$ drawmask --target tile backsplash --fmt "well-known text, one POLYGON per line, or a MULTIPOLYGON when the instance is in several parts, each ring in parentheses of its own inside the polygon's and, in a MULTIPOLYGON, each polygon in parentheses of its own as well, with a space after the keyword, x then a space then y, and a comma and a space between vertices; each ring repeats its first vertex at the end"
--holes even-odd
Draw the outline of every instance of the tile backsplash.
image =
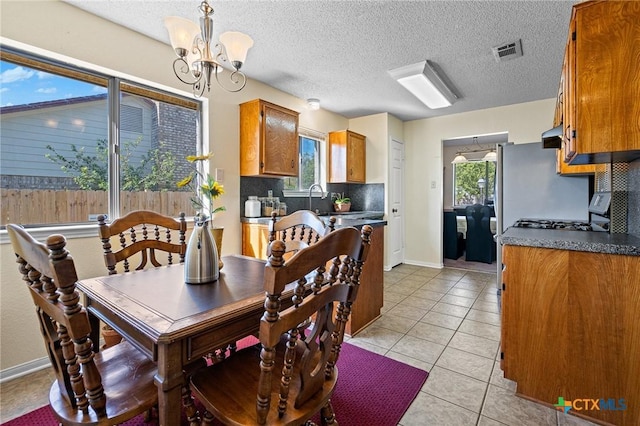
MULTIPOLYGON (((384 211, 384 184, 328 184, 324 191, 329 194, 324 200, 317 197, 312 197, 312 208, 321 212, 333 212, 333 206, 330 193, 342 193, 351 199, 351 211, 384 211)), ((290 197, 284 198, 283 193, 284 183, 281 178, 241 177, 240 184, 240 213, 244 216, 244 204, 250 195, 255 195, 259 197, 266 197, 269 190, 273 190, 273 196, 278 197, 287 204, 288 213, 298 210, 309 208, 309 196, 299 197, 290 197)))
POLYGON ((629 162, 628 177, 628 182, 627 219, 628 233, 640 237, 640 159, 630 163, 629 162))

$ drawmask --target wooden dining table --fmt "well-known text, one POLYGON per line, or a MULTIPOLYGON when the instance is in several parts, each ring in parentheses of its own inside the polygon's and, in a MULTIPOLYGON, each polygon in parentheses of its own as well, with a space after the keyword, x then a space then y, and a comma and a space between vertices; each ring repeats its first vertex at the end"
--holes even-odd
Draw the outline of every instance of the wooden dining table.
POLYGON ((94 342, 98 342, 99 320, 104 321, 118 331, 132 344, 142 351, 157 364, 158 369, 155 381, 158 388, 159 417, 160 425, 167 426, 179 425, 181 416, 181 391, 185 378, 183 372, 184 368, 215 350, 250 335, 258 333, 265 297, 263 286, 265 261, 239 255, 223 256, 224 266, 217 281, 205 284, 193 285, 184 283, 184 269, 182 264, 166 266, 138 271, 80 280, 77 286, 86 296, 86 305, 91 317, 94 342))

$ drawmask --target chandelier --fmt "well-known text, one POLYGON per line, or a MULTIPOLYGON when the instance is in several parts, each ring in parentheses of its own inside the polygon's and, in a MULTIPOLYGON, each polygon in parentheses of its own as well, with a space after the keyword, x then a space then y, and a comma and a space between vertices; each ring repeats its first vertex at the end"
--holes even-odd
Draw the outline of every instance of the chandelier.
POLYGON ((478 149, 472 149, 472 148, 461 151, 456 152, 456 156, 451 163, 453 164, 457 164, 469 162, 469 159, 464 154, 472 154, 486 152, 484 156, 481 161, 487 161, 497 162, 497 155, 494 147, 491 146, 487 147, 480 146, 477 140, 477 137, 473 137, 473 141, 477 148, 478 149))
POLYGON ((164 23, 169 33, 171 44, 178 57, 173 63, 173 71, 177 78, 185 84, 192 85, 194 96, 201 97, 205 89, 210 92, 210 84, 214 76, 219 86, 230 92, 238 92, 246 86, 246 76, 240 70, 246 59, 248 50, 253 46, 253 40, 247 35, 239 32, 229 31, 220 35, 219 43, 215 43, 212 50, 213 23, 212 16, 214 11, 207 0, 203 0, 198 8, 202 14, 200 18, 200 26, 190 20, 174 16, 164 18, 164 23), (230 74, 228 83, 223 83, 219 76, 222 72, 221 62, 228 62, 233 68, 230 74))

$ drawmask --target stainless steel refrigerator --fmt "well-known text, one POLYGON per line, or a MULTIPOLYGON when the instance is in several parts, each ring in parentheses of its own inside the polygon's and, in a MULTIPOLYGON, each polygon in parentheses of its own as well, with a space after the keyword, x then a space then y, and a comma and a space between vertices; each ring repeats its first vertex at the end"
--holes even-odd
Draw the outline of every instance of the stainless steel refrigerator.
POLYGON ((498 277, 496 285, 500 288, 502 280, 502 253, 499 236, 517 220, 523 218, 575 220, 589 221, 589 181, 587 176, 562 176, 556 173, 556 149, 543 149, 541 141, 534 143, 517 144, 509 143, 497 145, 497 153, 495 207, 497 223, 496 229, 498 277))

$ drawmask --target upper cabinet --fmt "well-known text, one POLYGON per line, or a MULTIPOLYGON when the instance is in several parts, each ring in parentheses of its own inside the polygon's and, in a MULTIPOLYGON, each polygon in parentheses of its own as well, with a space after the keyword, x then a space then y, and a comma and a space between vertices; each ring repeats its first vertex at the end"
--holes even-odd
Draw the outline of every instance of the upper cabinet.
POLYGON ((366 183, 366 137, 357 133, 348 130, 329 132, 329 183, 366 183))
POLYGON ((621 162, 630 161, 640 157, 640 129, 638 123, 640 115, 640 82, 638 65, 640 61, 640 2, 628 1, 588 1, 574 5, 563 70, 562 121, 564 129, 563 144, 563 154, 567 163, 578 164, 621 162))
POLYGON ((298 134, 298 112, 259 99, 240 104, 240 176, 264 176, 268 177, 287 176, 298 176, 299 165, 298 134))

